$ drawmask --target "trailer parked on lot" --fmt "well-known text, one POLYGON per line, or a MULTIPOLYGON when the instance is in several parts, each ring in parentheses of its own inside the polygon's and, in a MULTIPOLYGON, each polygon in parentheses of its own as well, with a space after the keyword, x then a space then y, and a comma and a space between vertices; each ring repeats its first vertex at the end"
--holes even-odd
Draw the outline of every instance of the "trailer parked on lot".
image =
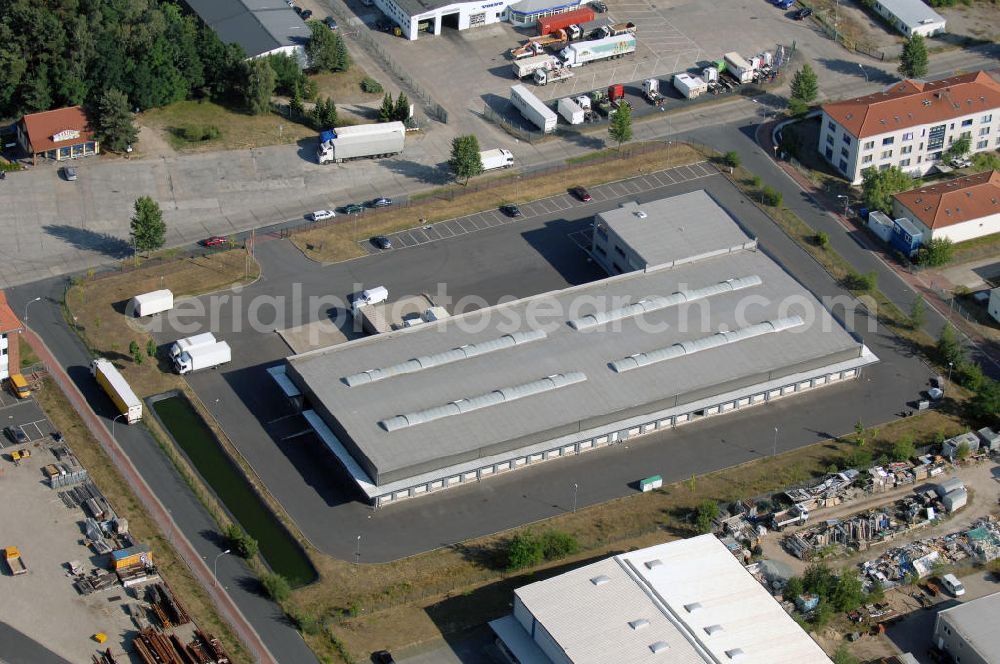
POLYGON ((736 52, 729 52, 724 55, 724 60, 726 65, 725 70, 737 80, 741 83, 749 83, 753 81, 754 69, 751 64, 736 52))
POLYGON ((555 130, 557 122, 557 115, 543 103, 537 97, 521 84, 511 86, 511 103, 520 111, 523 116, 534 124, 545 133, 549 133, 555 130))
POLYGON ((585 120, 585 112, 573 99, 567 98, 561 98, 557 105, 557 109, 560 115, 571 125, 582 124, 585 120))
POLYGON ((98 383, 104 390, 115 404, 127 423, 132 424, 142 419, 142 403, 122 376, 109 360, 102 358, 95 358, 91 364, 91 371, 98 383))
POLYGON ((214 344, 195 346, 186 350, 174 358, 174 366, 176 371, 182 375, 195 371, 216 367, 229 362, 232 358, 230 346, 224 341, 219 341, 214 344))
POLYGON ((618 58, 636 51, 636 37, 630 33, 616 36, 571 44, 560 52, 560 56, 566 66, 577 67, 592 62, 613 58, 618 58))
POLYGON ((544 54, 516 61, 513 63, 512 68, 514 78, 519 79, 531 75, 538 69, 553 69, 559 66, 558 60, 553 55, 544 54))
POLYGON ((503 149, 494 149, 479 152, 483 170, 486 171, 502 168, 508 168, 514 165, 514 157, 510 150, 503 149))
POLYGON ((580 25, 593 21, 595 18, 594 10, 588 6, 583 6, 579 8, 571 11, 558 14, 554 14, 538 19, 538 27, 539 35, 546 35, 568 27, 571 25, 580 25))
POLYGON ((552 70, 546 69, 536 69, 533 75, 534 81, 537 85, 544 86, 551 82, 556 82, 568 79, 574 75, 571 69, 567 67, 560 67, 552 70))
POLYGON ((195 335, 180 339, 173 344, 170 349, 170 355, 171 359, 176 358, 184 352, 194 347, 216 344, 216 339, 213 333, 209 332, 205 332, 195 335))
POLYGON ((693 99, 708 91, 708 85, 704 80, 699 77, 690 75, 686 73, 679 73, 674 75, 673 82, 675 88, 683 94, 686 98, 693 99))
POLYGON ((138 295, 132 298, 131 304, 134 316, 138 317, 142 317, 164 312, 173 308, 173 293, 167 289, 164 289, 138 295))
POLYGON ((352 159, 394 156, 401 153, 404 147, 406 127, 402 122, 388 122, 386 123, 368 124, 337 128, 320 133, 320 145, 317 150, 317 159, 320 164, 339 163, 352 159))

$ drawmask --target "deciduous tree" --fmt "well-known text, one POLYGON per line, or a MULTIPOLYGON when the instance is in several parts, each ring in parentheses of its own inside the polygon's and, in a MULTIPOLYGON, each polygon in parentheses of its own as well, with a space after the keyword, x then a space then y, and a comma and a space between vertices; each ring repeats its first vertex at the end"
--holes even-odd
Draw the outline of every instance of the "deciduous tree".
POLYGON ((483 167, 480 154, 480 148, 477 137, 472 135, 454 137, 452 144, 451 157, 448 164, 457 179, 464 179, 467 185, 470 178, 483 173, 483 167))
POLYGON ((162 247, 165 241, 166 225, 162 218, 162 213, 159 204, 148 196, 142 196, 135 201, 134 208, 134 213, 131 219, 131 236, 133 245, 137 253, 154 251, 162 247))
POLYGON ((901 75, 907 78, 923 78, 928 73, 928 54, 925 41, 922 35, 914 32, 904 43, 899 65, 898 70, 901 75))
POLYGON ((136 142, 138 137, 138 130, 133 121, 133 115, 130 110, 128 100, 124 94, 117 89, 111 88, 102 94, 93 115, 95 134, 105 149, 116 152, 120 152, 126 150, 128 146, 136 142))
POLYGON ((792 97, 799 99, 807 104, 812 102, 818 97, 818 79, 815 72, 807 62, 794 76, 791 85, 791 89, 792 97))
POLYGON ((911 176, 904 172, 897 165, 884 170, 873 168, 867 168, 862 173, 863 180, 862 184, 863 198, 865 205, 871 209, 879 210, 887 214, 891 214, 892 208, 892 195, 913 188, 916 184, 911 176))
POLYGON ((622 144, 631 140, 633 135, 631 111, 630 105, 626 103, 620 103, 618 108, 611 120, 609 128, 609 136, 617 143, 619 152, 622 144))
POLYGON ((274 92, 275 84, 275 73, 267 59, 257 58, 242 63, 241 80, 240 88, 243 103, 251 114, 258 115, 268 113, 271 108, 271 98, 274 92))

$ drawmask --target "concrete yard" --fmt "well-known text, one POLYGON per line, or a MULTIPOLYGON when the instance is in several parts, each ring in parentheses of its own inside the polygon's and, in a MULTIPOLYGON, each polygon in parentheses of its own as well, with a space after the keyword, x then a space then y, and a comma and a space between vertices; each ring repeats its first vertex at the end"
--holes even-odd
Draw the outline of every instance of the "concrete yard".
MULTIPOLYGON (((70 662, 88 664, 101 647, 92 637, 99 632, 107 634, 109 639, 104 646, 119 654, 125 651, 126 636, 134 632, 134 626, 122 606, 133 599, 120 585, 83 597, 73 587, 66 562, 80 561, 86 571, 107 564, 107 556, 98 556, 82 544, 84 536, 81 527, 84 515, 81 509, 68 509, 43 479, 41 468, 55 460, 37 434, 29 447, 33 455, 15 467, 8 456, 13 446, 7 445, 0 461, 0 502, 4 507, 0 521, 1 547, 17 546, 29 570, 27 574, 12 577, 5 563, 0 581, 0 620, 70 662)), ((32 422, 47 425, 33 401, 0 409, 0 418, 5 426, 26 424, 26 432, 33 427, 32 422)), ((0 637, 0 660, 17 661, 14 643, 0 637)), ((45 428, 45 438, 51 430, 45 428)))

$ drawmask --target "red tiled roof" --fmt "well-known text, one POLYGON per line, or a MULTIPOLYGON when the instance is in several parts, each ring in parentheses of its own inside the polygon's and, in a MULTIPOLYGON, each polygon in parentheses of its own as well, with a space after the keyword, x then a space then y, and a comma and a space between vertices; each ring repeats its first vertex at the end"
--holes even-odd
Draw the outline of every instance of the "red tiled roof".
POLYGON ((933 230, 1000 213, 1000 171, 988 171, 896 194, 894 198, 926 226, 933 230))
POLYGON ((23 116, 22 120, 27 132, 32 149, 36 153, 44 152, 55 148, 78 144, 85 141, 93 140, 93 133, 89 130, 89 123, 81 106, 75 106, 38 113, 23 116), (78 131, 80 136, 60 141, 53 140, 54 136, 65 130, 78 131))
POLYGON ((1000 108, 1000 83, 985 71, 972 73, 929 82, 905 80, 892 86, 885 91, 861 97, 823 105, 823 111, 857 138, 863 138, 919 125, 942 122, 959 117, 1000 108))
POLYGON ((0 333, 5 333, 20 329, 23 327, 21 323, 7 303, 6 297, 2 290, 0 293, 0 333))

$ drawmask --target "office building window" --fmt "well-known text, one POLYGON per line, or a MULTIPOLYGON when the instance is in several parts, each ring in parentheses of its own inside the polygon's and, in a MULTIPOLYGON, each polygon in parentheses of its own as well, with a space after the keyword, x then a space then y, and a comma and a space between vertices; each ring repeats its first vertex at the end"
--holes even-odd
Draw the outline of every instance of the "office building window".
POLYGON ((868 150, 874 148, 875 142, 873 141, 869 141, 865 143, 864 144, 863 149, 868 150))
POLYGON ((979 136, 985 136, 989 135, 990 131, 990 127, 986 126, 988 127, 984 127, 980 128, 979 132, 979 136))
POLYGON ((892 145, 894 142, 894 137, 887 137, 882 140, 882 144, 883 146, 888 145, 892 145))
POLYGON ((842 142, 848 145, 852 144, 852 140, 849 135, 845 133, 842 137, 842 142))
POLYGON ((886 150, 881 153, 880 158, 883 159, 891 158, 893 154, 893 150, 886 150))
POLYGON ((846 173, 847 171, 847 164, 846 160, 841 160, 838 165, 838 167, 842 172, 846 173))
POLYGON ((829 147, 828 146, 825 150, 824 154, 828 160, 832 160, 833 154, 833 149, 829 147))
POLYGON ((976 149, 980 150, 985 149, 988 147, 988 140, 981 140, 983 141, 979 141, 976 145, 976 149))
POLYGON ((961 132, 959 136, 960 139, 969 138, 971 138, 971 131, 967 131, 965 132, 961 132))
POLYGON ((908 158, 900 161, 899 164, 900 167, 906 167, 910 165, 911 160, 908 158))
POLYGON ((828 145, 833 145, 834 143, 834 137, 831 133, 827 135, 827 139, 826 141, 828 145))
POLYGON ((913 146, 903 146, 902 148, 901 146, 900 154, 909 154, 913 151, 913 146))
POLYGON ((866 163, 864 164, 870 163, 874 160, 872 155, 864 155, 862 158, 862 163, 866 163))
POLYGON ((615 252, 622 257, 625 258, 625 253, 621 247, 616 245, 614 248, 615 252))
POLYGON ((961 126, 963 127, 970 126, 974 123, 972 119, 966 119, 961 122, 961 126))
POLYGON ((845 158, 849 157, 849 151, 846 147, 842 147, 841 150, 841 156, 845 158))
POLYGON ((981 122, 983 123, 987 123, 991 122, 992 118, 992 114, 987 114, 982 117, 981 122))
POLYGON ((913 140, 914 136, 913 132, 908 132, 903 134, 902 139, 902 140, 906 141, 913 140))

